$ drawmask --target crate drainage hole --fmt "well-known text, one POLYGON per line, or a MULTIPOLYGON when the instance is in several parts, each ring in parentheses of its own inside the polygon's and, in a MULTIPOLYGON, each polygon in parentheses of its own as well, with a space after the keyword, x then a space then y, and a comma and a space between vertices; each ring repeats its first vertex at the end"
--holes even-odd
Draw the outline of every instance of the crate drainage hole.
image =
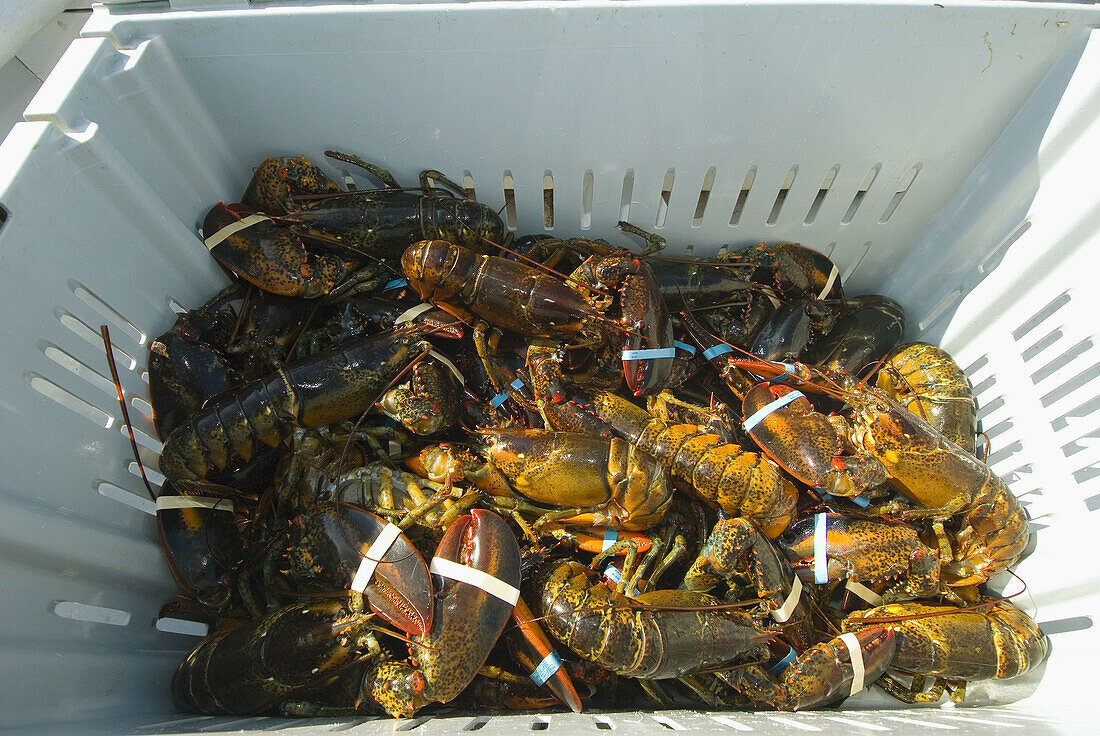
POLYGON ((478 731, 488 724, 492 717, 476 717, 465 725, 462 730, 465 731, 478 731))
MULTIPOLYGON (((98 329, 93 329, 71 313, 59 306, 54 310, 59 322, 71 332, 103 352, 103 341, 102 336, 98 329)), ((134 370, 137 366, 137 361, 125 351, 119 348, 116 343, 112 342, 117 367, 127 370, 134 370)))
POLYGON ((8 210, 2 205, 0 205, 0 230, 2 230, 6 223, 9 218, 10 214, 8 210))
POLYGON ((140 495, 105 481, 100 481, 97 489, 100 495, 104 497, 151 515, 156 516, 155 503, 145 495, 140 495))
POLYGON ((75 296, 93 309, 129 337, 140 346, 145 344, 147 336, 128 319, 82 284, 71 278, 68 283, 75 296))
POLYGON ((467 198, 471 200, 476 200, 476 196, 474 180, 470 171, 464 169, 462 180, 463 190, 467 198))
POLYGON ((797 175, 798 165, 793 165, 787 173, 782 183, 766 222, 769 225, 773 225, 777 222, 783 206, 797 175))
POLYGON ((675 172, 674 168, 669 168, 665 174, 659 200, 657 206, 657 214, 654 227, 659 229, 664 227, 675 177, 675 172))
POLYGON ((108 429, 115 425, 115 418, 111 415, 40 375, 35 373, 27 373, 26 378, 32 388, 44 396, 88 419, 97 425, 108 429))
POLYGON ((937 305, 927 312, 923 318, 918 323, 918 329, 923 331, 934 322, 951 306, 962 296, 962 288, 956 287, 949 293, 943 297, 937 305))
POLYGON ((630 168, 625 171, 624 175, 620 202, 619 217, 619 221, 630 221, 630 211, 632 202, 634 183, 634 170, 630 168))
POLYGON ((869 171, 859 189, 854 196, 850 206, 841 220, 841 224, 849 224, 855 216, 861 205, 871 185, 877 177, 882 165, 881 163, 876 163, 869 171))
POLYGON ((81 603, 74 601, 57 601, 53 604, 52 612, 60 617, 83 622, 100 623, 117 626, 127 626, 132 615, 129 611, 81 603))
POLYGON ((585 230, 590 229, 592 220, 593 196, 593 187, 594 179, 592 169, 587 169, 584 173, 582 180, 581 208, 580 229, 585 230))
POLYGON ((833 183, 839 171, 840 166, 838 163, 827 172, 816 195, 814 200, 810 207, 804 220, 804 225, 810 225, 814 222, 833 183))
POLYGON ((544 229, 552 229, 554 226, 554 182, 553 175, 551 170, 545 170, 543 177, 543 199, 544 229))
POLYGON ((510 171, 506 170, 503 175, 503 191, 505 202, 504 206, 505 220, 507 226, 509 230, 514 231, 517 229, 517 219, 515 199, 514 179, 510 171))
POLYGON ((738 225, 755 178, 757 168, 754 164, 749 169, 745 176, 736 202, 729 223, 732 227, 738 225))
POLYGON ((886 224, 892 216, 911 187, 922 166, 922 163, 916 163, 913 167, 905 176, 899 186, 899 188, 883 212, 879 220, 879 224, 886 224))
POLYGON ((597 729, 607 731, 614 730, 614 725, 608 718, 600 716, 595 716, 595 724, 597 729))
POLYGON ((705 173, 692 223, 692 227, 701 227, 703 216, 712 190, 716 172, 716 168, 712 166, 705 173))
POLYGON ((979 263, 978 268, 979 272, 983 274, 987 274, 991 272, 998 266, 1009 249, 1031 226, 1030 221, 1026 220, 1019 225, 997 246, 979 263))
POLYGON ((549 729, 550 722, 549 718, 544 717, 540 717, 531 723, 530 730, 535 731, 541 731, 549 729))

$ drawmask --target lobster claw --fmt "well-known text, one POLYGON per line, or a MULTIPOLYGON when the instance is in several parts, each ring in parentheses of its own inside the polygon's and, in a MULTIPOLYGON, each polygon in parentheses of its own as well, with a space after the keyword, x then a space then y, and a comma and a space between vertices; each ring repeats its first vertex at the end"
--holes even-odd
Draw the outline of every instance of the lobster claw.
POLYGON ((430 593, 430 578, 425 560, 403 533, 397 533, 380 559, 371 553, 371 549, 378 541, 392 535, 395 528, 378 516, 356 509, 348 509, 353 512, 349 517, 363 530, 362 539, 371 540, 369 545, 361 545, 364 560, 368 565, 378 558, 372 578, 363 591, 372 610, 407 633, 417 635, 427 632, 431 627, 434 613, 430 593))
POLYGON ((372 513, 346 504, 319 504, 319 508, 291 526, 292 567, 333 569, 353 591, 362 593, 371 609, 398 628, 412 635, 419 635, 428 631, 432 625, 433 613, 428 570, 422 556, 399 529, 372 513))
POLYGON ((671 373, 675 356, 673 324, 653 273, 647 264, 635 260, 636 272, 626 276, 620 289, 621 321, 628 331, 623 340, 623 367, 626 383, 635 396, 652 394, 664 387, 671 373))
POLYGON ((448 702, 458 695, 473 679, 485 661, 510 618, 519 595, 521 577, 519 548, 514 535, 502 518, 486 510, 476 509, 452 523, 438 545, 431 567, 436 585, 434 617, 431 630, 410 648, 428 683, 423 694, 425 701, 448 702))

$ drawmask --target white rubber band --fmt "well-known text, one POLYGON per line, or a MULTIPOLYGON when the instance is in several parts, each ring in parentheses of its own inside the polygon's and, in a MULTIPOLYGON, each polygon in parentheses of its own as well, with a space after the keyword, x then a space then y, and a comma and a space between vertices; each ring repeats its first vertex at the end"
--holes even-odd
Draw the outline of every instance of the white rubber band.
POLYGON ((261 222, 271 220, 269 216, 258 214, 253 214, 225 226, 204 240, 206 247, 211 250, 227 238, 232 235, 240 231, 251 227, 261 222))
POLYGON ((166 495, 156 498, 156 511, 162 510, 190 508, 205 508, 213 510, 233 512, 235 509, 233 501, 228 499, 196 496, 170 496, 166 495))
POLYGON ((563 665, 556 651, 552 650, 540 663, 531 674, 530 678, 537 686, 541 687, 563 665))
POLYGON ((826 283, 820 294, 817 297, 818 301, 824 299, 831 290, 839 274, 838 267, 834 264, 831 270, 830 274, 826 283))
POLYGON ((402 445, 398 442, 394 440, 388 440, 388 452, 389 456, 393 457, 401 455, 403 453, 403 449, 402 445))
POLYGON ((442 362, 454 375, 462 386, 465 387, 465 380, 463 375, 451 360, 444 355, 434 350, 430 350, 428 355, 442 362))
POLYGON ((605 530, 603 537, 601 552, 605 552, 615 544, 618 538, 618 534, 617 530, 610 528, 605 530))
POLYGON ((864 689, 865 667, 862 650, 858 640, 853 633, 845 633, 838 637, 845 645, 848 649, 853 671, 853 679, 849 695, 854 696, 864 689))
POLYGON ((783 407, 799 398, 805 397, 800 391, 795 390, 771 402, 760 409, 744 421, 743 426, 746 431, 750 431, 758 424, 769 415, 778 409, 783 407))
POLYGON ((658 348, 631 350, 622 350, 622 361, 668 358, 674 358, 676 349, 674 346, 669 348, 658 348))
POLYGON ((421 314, 434 308, 433 304, 425 302, 408 309, 395 319, 394 326, 410 321, 421 314))
POLYGON ((387 523, 365 554, 354 577, 350 586, 351 590, 362 593, 369 583, 378 564, 401 533, 400 528, 391 523, 387 523))
POLYGON ((520 593, 518 589, 503 581, 483 571, 448 560, 444 558, 434 557, 430 564, 430 572, 452 580, 469 584, 513 606, 517 603, 520 593))
POLYGON ((783 623, 790 619, 800 600, 802 589, 802 585, 799 578, 795 576, 792 582, 792 589, 787 598, 779 609, 774 610, 770 612, 771 617, 778 623, 783 623))
POLYGON ((828 571, 826 514, 822 512, 815 515, 814 552, 814 563, 815 583, 820 584, 828 583, 829 579, 828 571))
POLYGON ((845 588, 875 608, 884 604, 883 598, 869 588, 858 582, 850 579, 845 584, 845 588))

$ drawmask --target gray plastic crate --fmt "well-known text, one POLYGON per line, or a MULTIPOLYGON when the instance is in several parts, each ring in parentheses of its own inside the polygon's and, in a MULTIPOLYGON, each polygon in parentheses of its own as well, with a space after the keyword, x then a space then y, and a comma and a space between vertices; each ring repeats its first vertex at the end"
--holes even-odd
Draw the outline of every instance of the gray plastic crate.
MULTIPOLYGON (((0 722, 24 733, 370 732, 549 731, 844 733, 1003 732, 1072 733, 1099 721, 1097 699, 1085 688, 1097 654, 1095 537, 1100 506, 1096 333, 1100 224, 1095 165, 1100 159, 1100 11, 1091 5, 1020 2, 531 2, 286 5, 232 9, 99 7, 0 148, 0 249, 3 259, 0 440, 8 458, 0 488, 0 577, 5 589, 0 620, 0 722), (266 155, 307 153, 316 162, 329 147, 354 151, 390 167, 403 182, 429 166, 473 184, 479 199, 506 210, 516 231, 604 237, 626 244, 614 223, 625 218, 699 254, 762 241, 796 240, 832 255, 851 293, 877 291, 898 298, 910 316, 909 338, 938 342, 955 355, 976 387, 995 469, 1031 512, 1034 552, 1017 567, 1029 590, 1017 600, 1051 635, 1052 652, 1046 664, 1017 681, 973 684, 965 707, 906 709, 872 690, 846 702, 841 711, 800 715, 675 712, 439 717, 411 722, 196 718, 175 713, 167 690, 171 672, 196 639, 156 628, 157 609, 175 590, 157 546, 151 509, 137 477, 98 336, 98 324, 110 323, 140 443, 151 468, 159 446, 148 417, 145 354, 149 340, 172 324, 172 305, 195 306, 226 282, 195 233, 210 204, 239 197, 254 165, 266 155), (544 228, 545 189, 553 191, 554 228, 544 228)), ((1006 575, 992 586, 1012 593, 1020 584, 1006 575)))

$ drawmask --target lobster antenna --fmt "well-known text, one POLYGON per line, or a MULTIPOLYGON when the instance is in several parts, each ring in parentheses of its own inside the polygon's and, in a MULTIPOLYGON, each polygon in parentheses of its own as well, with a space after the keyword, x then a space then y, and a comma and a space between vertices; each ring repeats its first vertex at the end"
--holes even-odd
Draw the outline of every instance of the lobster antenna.
POLYGON ((151 499, 155 502, 157 497, 146 474, 140 457, 135 435, 130 420, 123 390, 113 355, 113 351, 108 326, 104 324, 100 328, 112 377, 133 453, 142 479, 151 499))
POLYGON ((237 315, 233 329, 228 340, 228 344, 232 346, 237 336, 243 321, 244 316, 249 306, 249 303, 255 286, 250 282, 243 298, 239 313, 237 315))
POLYGON ((322 300, 318 299, 307 317, 303 322, 297 334, 291 344, 283 360, 284 364, 290 361, 295 352, 298 344, 310 324, 320 309, 322 300))

